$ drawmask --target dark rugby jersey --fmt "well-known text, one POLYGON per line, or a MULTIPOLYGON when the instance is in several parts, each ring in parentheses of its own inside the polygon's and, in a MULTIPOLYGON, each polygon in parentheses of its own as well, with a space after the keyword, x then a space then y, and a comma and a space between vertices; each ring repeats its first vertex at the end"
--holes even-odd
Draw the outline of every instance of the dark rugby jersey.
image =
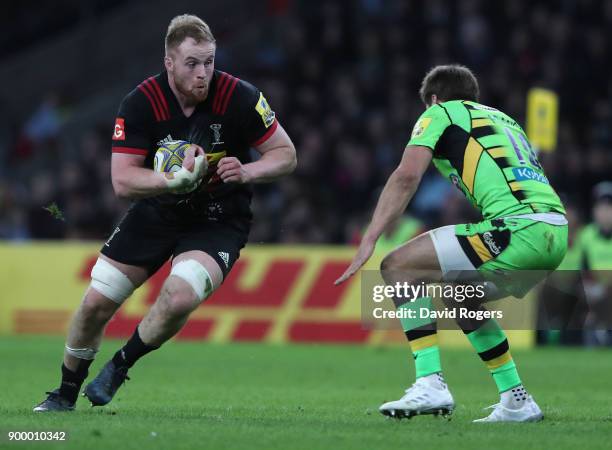
POLYGON ((277 127, 275 116, 262 93, 252 85, 229 74, 216 70, 212 78, 207 99, 198 104, 190 117, 186 117, 168 83, 168 76, 165 71, 144 81, 124 98, 119 108, 112 140, 112 153, 126 153, 146 156, 145 167, 152 168, 156 149, 165 142, 173 140, 184 140, 201 146, 206 152, 209 165, 207 174, 197 191, 186 195, 164 194, 146 200, 162 206, 167 206, 188 203, 205 210, 212 201, 216 203, 232 199, 236 209, 248 214, 251 195, 251 189, 246 185, 222 182, 216 174, 217 163, 222 157, 231 156, 238 158, 244 164, 251 161, 249 149, 263 143, 273 134, 277 127))

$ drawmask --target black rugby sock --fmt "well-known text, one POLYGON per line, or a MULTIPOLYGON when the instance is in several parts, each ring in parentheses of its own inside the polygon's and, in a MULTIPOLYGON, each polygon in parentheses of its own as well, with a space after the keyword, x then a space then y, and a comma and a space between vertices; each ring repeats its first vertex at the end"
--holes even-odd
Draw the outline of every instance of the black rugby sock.
POLYGON ((85 379, 87 378, 89 366, 92 364, 93 360, 85 360, 81 359, 79 362, 78 367, 76 371, 72 371, 63 364, 61 368, 62 376, 61 384, 59 390, 59 395, 73 403, 76 402, 80 389, 85 379))
POLYGON ((137 326, 135 332, 125 345, 113 356, 112 360, 116 366, 120 366, 130 368, 143 356, 160 347, 158 346, 150 346, 144 343, 141 339, 138 330, 137 326))

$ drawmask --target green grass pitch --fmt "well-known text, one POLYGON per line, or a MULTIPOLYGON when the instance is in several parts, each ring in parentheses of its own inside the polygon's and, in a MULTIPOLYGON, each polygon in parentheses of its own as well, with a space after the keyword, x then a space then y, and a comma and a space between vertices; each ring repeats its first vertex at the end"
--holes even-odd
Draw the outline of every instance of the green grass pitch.
MULTIPOLYGON (((458 404, 451 420, 426 416, 400 421, 385 418, 376 411, 382 401, 398 398, 412 381, 413 367, 407 348, 372 348, 356 346, 278 346, 242 344, 170 343, 141 360, 130 372, 131 378, 108 407, 93 408, 81 397, 74 413, 36 415, 30 411, 44 396, 44 391, 58 386, 63 339, 54 337, 0 337, 0 394, 0 448, 149 449, 163 448, 174 449, 422 449, 529 448, 580 449, 610 448, 612 437, 612 352, 603 350, 565 349, 544 349, 513 352, 524 383, 542 407, 546 420, 535 424, 472 424, 471 420, 483 416, 482 408, 498 401, 496 389, 484 366, 473 352, 442 349, 444 373, 458 404), (64 430, 68 432, 67 442, 8 442, 7 431, 64 430)), ((91 377, 120 345, 119 341, 106 341, 91 371, 91 377)))

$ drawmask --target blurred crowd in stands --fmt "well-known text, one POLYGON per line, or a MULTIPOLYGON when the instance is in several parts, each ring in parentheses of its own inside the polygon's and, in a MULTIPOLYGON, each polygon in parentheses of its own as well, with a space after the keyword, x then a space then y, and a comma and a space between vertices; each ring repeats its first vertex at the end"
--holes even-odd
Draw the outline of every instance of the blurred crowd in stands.
MULTIPOLYGON (((398 163, 413 126, 423 108, 417 92, 425 72, 435 64, 460 62, 471 68, 481 81, 481 102, 501 109, 524 124, 526 97, 529 87, 539 86, 555 90, 561 99, 558 146, 555 152, 539 156, 551 182, 575 214, 577 223, 590 221, 592 186, 612 177, 612 2, 583 0, 561 1, 516 0, 499 2, 481 1, 324 0, 319 2, 271 0, 265 4, 268 16, 267 26, 257 34, 256 52, 243 57, 250 63, 237 75, 257 85, 264 93, 297 147, 299 165, 294 175, 276 184, 257 186, 253 207, 256 217, 250 241, 269 243, 353 243, 369 218, 382 185, 398 163)), ((69 94, 52 93, 33 106, 30 116, 15 127, 7 148, 0 152, 0 238, 17 240, 36 239, 104 239, 128 205, 114 196, 110 182, 110 139, 114 117, 106 118, 80 138, 77 155, 65 155, 59 138, 66 115, 70 113, 69 94), (55 203, 61 213, 52 214, 47 208, 55 203)), ((477 220, 478 216, 454 187, 430 169, 407 212, 427 229, 446 224, 477 220)), ((242 58, 241 54, 230 54, 225 59, 242 58)))

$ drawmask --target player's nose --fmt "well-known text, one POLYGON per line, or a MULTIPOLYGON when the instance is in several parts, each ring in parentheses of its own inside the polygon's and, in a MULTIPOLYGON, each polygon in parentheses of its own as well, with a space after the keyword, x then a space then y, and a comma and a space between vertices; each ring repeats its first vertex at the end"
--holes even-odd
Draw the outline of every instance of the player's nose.
POLYGON ((197 79, 202 80, 206 78, 206 71, 205 67, 201 66, 200 65, 195 73, 197 79))

